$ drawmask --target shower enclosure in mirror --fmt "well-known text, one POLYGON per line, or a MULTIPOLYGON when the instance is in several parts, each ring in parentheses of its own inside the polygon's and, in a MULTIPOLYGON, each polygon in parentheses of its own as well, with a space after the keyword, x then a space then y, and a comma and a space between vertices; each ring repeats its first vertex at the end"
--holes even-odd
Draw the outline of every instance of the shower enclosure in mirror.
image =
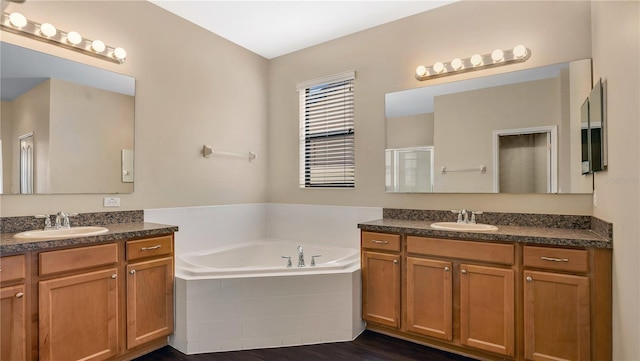
POLYGON ((591 175, 582 175, 581 126, 581 105, 591 89, 591 59, 570 62, 389 93, 385 96, 386 130, 386 192, 494 193, 592 193, 591 175), (414 157, 410 162, 397 160, 405 149, 424 149, 429 149, 430 156, 414 157))
POLYGON ((605 115, 604 108, 605 104, 604 99, 604 88, 601 78, 595 84, 589 95, 585 100, 582 106, 582 159, 583 165, 582 170, 583 174, 587 174, 597 172, 604 171, 607 165, 607 143, 605 115))
POLYGON ((134 110, 135 80, 130 77, 10 44, 1 41, 0 46, 1 81, 0 86, 1 105, 0 112, 1 166, 1 194, 133 193, 134 110))

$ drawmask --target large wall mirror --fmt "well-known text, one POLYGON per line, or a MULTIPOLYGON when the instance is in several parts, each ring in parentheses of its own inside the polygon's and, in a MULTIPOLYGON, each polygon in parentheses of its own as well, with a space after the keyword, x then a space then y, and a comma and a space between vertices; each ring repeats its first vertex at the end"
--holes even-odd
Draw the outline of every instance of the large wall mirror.
POLYGON ((420 193, 425 192, 456 193, 592 193, 592 175, 582 175, 582 103, 591 90, 591 59, 570 62, 389 93, 385 97, 386 127, 386 192, 420 193))
POLYGON ((132 193, 134 176, 134 113, 135 79, 130 77, 10 44, 0 42, 1 83, 0 132, 0 189, 2 194, 59 194, 82 193, 132 193))

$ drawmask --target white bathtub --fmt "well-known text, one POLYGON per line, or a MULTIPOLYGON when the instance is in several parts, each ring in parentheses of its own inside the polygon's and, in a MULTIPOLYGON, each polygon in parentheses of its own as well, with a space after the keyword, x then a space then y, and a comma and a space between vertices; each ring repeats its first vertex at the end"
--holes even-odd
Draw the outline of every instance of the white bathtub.
POLYGON ((174 334, 170 338, 170 345, 186 354, 288 346, 353 340, 364 330, 364 324, 361 318, 361 280, 359 250, 322 245, 267 239, 176 256, 176 325, 174 334), (298 267, 298 245, 303 247, 305 267, 298 267), (311 257, 318 254, 315 267, 311 267, 311 257), (281 256, 291 257, 292 267, 287 267, 287 260, 281 256))
POLYGON ((283 276, 297 273, 314 274, 348 272, 359 268, 360 256, 358 249, 354 249, 312 244, 307 244, 278 240, 261 240, 208 250, 189 253, 178 257, 176 261, 176 274, 186 279, 230 278, 283 276), (304 261, 305 267, 298 267, 298 246, 303 246, 304 261), (316 256, 315 261, 315 266, 311 266, 312 256, 316 256), (292 267, 288 267, 288 259, 282 257, 290 257, 292 267))

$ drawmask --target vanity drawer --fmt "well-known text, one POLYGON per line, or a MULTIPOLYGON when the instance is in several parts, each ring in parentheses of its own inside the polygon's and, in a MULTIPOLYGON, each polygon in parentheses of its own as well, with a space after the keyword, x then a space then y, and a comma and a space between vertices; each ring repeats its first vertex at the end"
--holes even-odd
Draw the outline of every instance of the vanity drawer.
POLYGON ((138 259, 172 254, 173 251, 172 246, 172 236, 162 236, 158 237, 150 238, 126 242, 126 248, 127 260, 133 260, 138 259))
POLYGON ((380 250, 400 252, 400 235, 396 234, 392 234, 369 232, 362 232, 361 240, 362 244, 362 248, 380 250))
POLYGON ((41 276, 63 272, 78 270, 95 267, 114 264, 118 262, 118 245, 114 243, 103 245, 80 247, 55 251, 44 252, 39 254, 39 273, 41 276))
POLYGON ((25 279, 26 275, 26 271, 25 266, 26 266, 25 255, 18 255, 5 257, 0 258, 0 282, 16 281, 17 280, 25 279))
POLYGON ((558 270, 588 273, 588 251, 584 250, 547 247, 525 246, 523 250, 523 262, 525 267, 533 267, 554 270, 558 270))
POLYGON ((514 265, 515 255, 515 250, 514 245, 510 244, 491 243, 479 241, 469 241, 442 239, 411 236, 407 236, 407 253, 412 254, 434 256, 459 259, 464 259, 510 265, 514 265))

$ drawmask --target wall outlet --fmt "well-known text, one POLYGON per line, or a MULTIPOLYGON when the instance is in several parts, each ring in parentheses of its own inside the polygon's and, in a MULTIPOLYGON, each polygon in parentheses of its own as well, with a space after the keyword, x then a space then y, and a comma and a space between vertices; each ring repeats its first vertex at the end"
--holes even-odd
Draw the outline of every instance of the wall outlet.
POLYGON ((118 197, 104 197, 103 202, 103 206, 106 207, 120 207, 120 198, 118 197))

